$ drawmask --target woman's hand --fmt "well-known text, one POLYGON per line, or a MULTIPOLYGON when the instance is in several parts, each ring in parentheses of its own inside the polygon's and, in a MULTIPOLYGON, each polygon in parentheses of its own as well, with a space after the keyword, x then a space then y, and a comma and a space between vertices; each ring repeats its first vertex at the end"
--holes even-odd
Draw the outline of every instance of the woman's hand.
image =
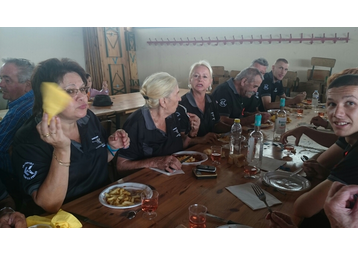
POLYGON ((200 123, 200 119, 196 114, 188 113, 188 114, 190 118, 189 118, 191 130, 190 129, 189 135, 193 137, 197 136, 198 130, 199 132, 200 123))
POLYGON ((177 170, 181 169, 182 164, 180 162, 176 157, 171 155, 172 156, 168 156, 158 157, 153 158, 153 167, 163 170, 165 170, 168 172, 172 173, 174 171, 172 170, 177 170))
POLYGON ((316 127, 320 127, 321 126, 325 128, 327 127, 328 123, 328 121, 319 116, 316 116, 312 118, 310 122, 310 124, 312 124, 316 126, 316 127))
POLYGON ((42 140, 51 145, 55 148, 60 149, 65 149, 69 148, 71 144, 71 140, 64 134, 62 129, 61 122, 60 118, 56 116, 53 117, 50 122, 50 125, 46 124, 48 123, 48 114, 44 112, 41 122, 37 124, 36 128, 42 140))
POLYGON ((115 150, 118 149, 125 148, 125 149, 129 147, 130 143, 130 138, 129 138, 127 133, 122 129, 117 129, 112 135, 108 137, 108 144, 111 148, 115 150))

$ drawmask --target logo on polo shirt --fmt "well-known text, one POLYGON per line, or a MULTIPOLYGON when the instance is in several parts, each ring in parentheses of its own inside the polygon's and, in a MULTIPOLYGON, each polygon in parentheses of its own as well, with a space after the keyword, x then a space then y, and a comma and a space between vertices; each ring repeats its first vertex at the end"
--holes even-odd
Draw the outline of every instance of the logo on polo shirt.
POLYGON ((179 130, 178 132, 178 128, 176 126, 175 128, 174 126, 173 131, 176 135, 176 137, 177 137, 181 136, 179 130))
POLYGON ((269 90, 269 85, 268 84, 264 84, 264 88, 262 89, 266 90, 269 90))
POLYGON ((277 88, 275 88, 273 92, 276 93, 277 93, 277 88))
POLYGON ((227 105, 226 99, 220 99, 219 106, 222 107, 226 107, 227 105))
POLYGON ((32 172, 32 168, 34 165, 34 163, 30 162, 25 162, 23 166, 21 167, 25 170, 24 171, 23 177, 28 180, 30 180, 34 178, 37 174, 37 171, 32 172))
POLYGON ((98 137, 100 136, 96 136, 92 138, 91 139, 93 144, 97 145, 96 148, 97 149, 101 147, 105 147, 105 143, 101 142, 100 138, 98 137))
POLYGON ((210 113, 213 121, 215 121, 215 117, 214 112, 212 112, 210 113))
POLYGON ((259 99, 259 92, 256 92, 255 95, 256 98, 259 99))

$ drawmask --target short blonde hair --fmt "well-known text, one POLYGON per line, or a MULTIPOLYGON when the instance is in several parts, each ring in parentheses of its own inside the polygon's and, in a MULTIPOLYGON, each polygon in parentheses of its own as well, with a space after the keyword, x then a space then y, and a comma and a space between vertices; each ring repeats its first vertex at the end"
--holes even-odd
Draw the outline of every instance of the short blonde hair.
POLYGON ((145 100, 145 105, 151 109, 159 107, 159 99, 167 97, 178 87, 177 79, 165 72, 159 72, 151 75, 147 77, 144 81, 140 91, 145 100))
MULTIPOLYGON (((190 69, 189 76, 189 81, 188 86, 191 90, 191 87, 190 80, 196 67, 200 66, 204 66, 208 68, 210 74, 210 78, 212 79, 213 73, 211 66, 208 61, 204 60, 201 60, 197 62, 192 65, 190 69)), ((212 87, 210 83, 210 85, 209 89, 210 91, 212 87)))

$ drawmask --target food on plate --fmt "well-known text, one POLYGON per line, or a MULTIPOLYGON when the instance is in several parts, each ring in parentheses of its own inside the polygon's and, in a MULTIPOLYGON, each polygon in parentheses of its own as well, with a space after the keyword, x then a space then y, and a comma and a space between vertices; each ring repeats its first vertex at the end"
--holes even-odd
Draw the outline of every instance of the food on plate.
POLYGON ((227 143, 230 141, 230 135, 221 135, 219 139, 217 140, 219 141, 227 143))
POLYGON ((205 154, 209 156, 210 156, 212 152, 211 149, 206 149, 202 152, 205 154))
POLYGON ((241 167, 244 166, 246 162, 245 155, 241 154, 230 154, 228 160, 228 164, 229 164, 233 165, 234 163, 237 167, 241 167))
MULTIPOLYGON (((275 122, 276 118, 276 115, 274 115, 270 117, 270 120, 273 122, 275 122)), ((287 123, 290 123, 291 121, 291 120, 288 116, 287 118, 287 123)))
POLYGON ((115 188, 106 193, 105 194, 105 198, 106 202, 110 205, 119 206, 128 206, 136 204, 141 202, 141 197, 140 195, 143 190, 135 190, 131 191, 131 192, 123 188, 115 188))
POLYGON ((189 155, 184 155, 180 156, 176 155, 177 159, 180 161, 181 161, 188 157, 189 156, 191 156, 186 160, 182 163, 186 162, 184 163, 194 162, 196 161, 195 157, 189 155))
POLYGON ((290 123, 291 121, 291 120, 288 116, 287 118, 287 123, 290 123))

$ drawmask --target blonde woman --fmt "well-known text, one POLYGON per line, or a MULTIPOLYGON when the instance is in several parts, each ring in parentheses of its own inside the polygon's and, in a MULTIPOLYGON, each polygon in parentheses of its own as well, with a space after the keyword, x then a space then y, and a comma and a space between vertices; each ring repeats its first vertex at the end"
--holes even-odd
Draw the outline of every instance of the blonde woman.
MULTIPOLYGON (((211 95, 206 92, 211 91, 212 80, 212 69, 209 63, 204 60, 200 61, 195 63, 191 66, 189 74, 189 83, 188 87, 192 90, 186 94, 182 96, 182 100, 177 110, 177 113, 179 117, 185 114, 184 106, 187 110, 187 112, 197 115, 200 120, 200 124, 197 136, 197 138, 193 139, 193 143, 199 143, 212 142, 218 139, 216 133, 221 133, 230 131, 230 125, 224 123, 220 121, 220 116, 217 105, 211 95)), ((188 125, 187 119, 183 118, 181 122, 182 129, 185 129, 188 125)))
MULTIPOLYGON (((130 115, 123 125, 123 128, 131 138, 131 143, 128 149, 119 151, 117 162, 117 170, 127 170, 154 167, 172 172, 172 169, 181 169, 181 164, 177 158, 171 155, 188 147, 189 143, 191 142, 191 138, 184 134, 179 133, 180 123, 175 112, 181 99, 179 95, 179 89, 177 81, 174 77, 164 72, 160 72, 152 75, 146 78, 140 91, 145 100, 145 105, 130 115)), ((192 123, 195 131, 200 123, 192 123)), ((184 133, 189 133, 189 129, 184 133)))

